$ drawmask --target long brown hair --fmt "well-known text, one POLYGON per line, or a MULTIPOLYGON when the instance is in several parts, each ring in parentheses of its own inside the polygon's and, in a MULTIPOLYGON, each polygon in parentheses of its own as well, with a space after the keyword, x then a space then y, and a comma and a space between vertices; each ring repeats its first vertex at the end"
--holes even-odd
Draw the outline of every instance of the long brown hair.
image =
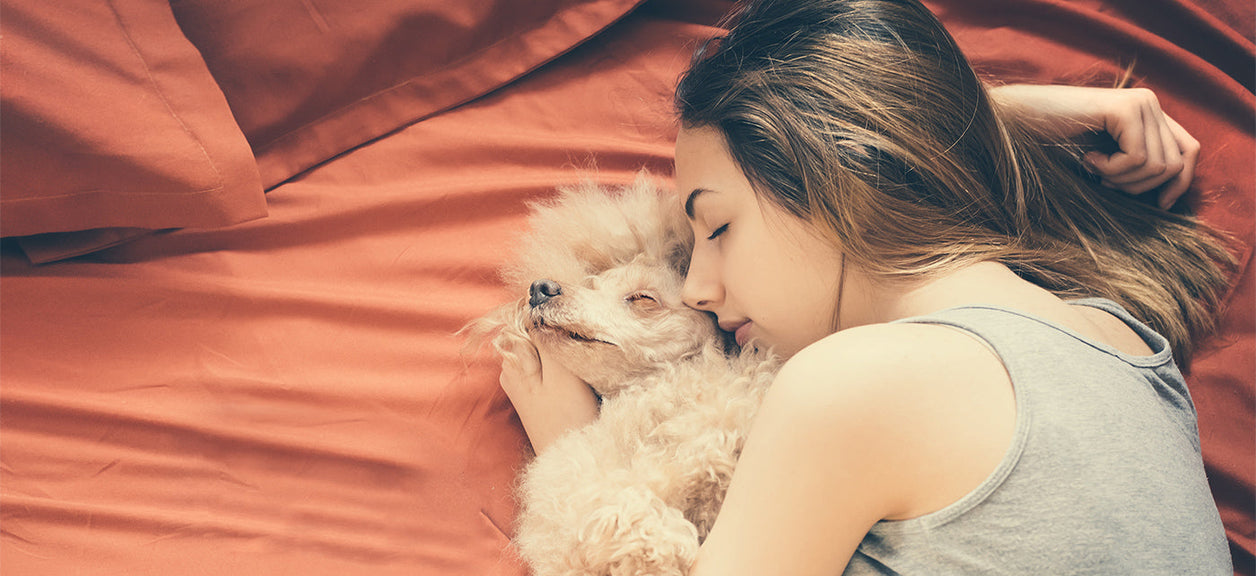
POLYGON ((1213 313, 1224 293, 1232 260, 1217 236, 1188 217, 1168 212, 1126 194, 1104 188, 1083 167, 1076 152, 1000 114, 974 70, 942 24, 917 0, 764 0, 746 4, 723 23, 731 31, 700 49, 676 91, 676 106, 683 126, 716 128, 722 133, 732 156, 762 198, 829 233, 851 263, 882 280, 916 277, 980 261, 1000 261, 1028 280, 1064 297, 1098 296, 1112 299, 1167 338, 1184 366, 1194 339, 1213 329, 1213 313))

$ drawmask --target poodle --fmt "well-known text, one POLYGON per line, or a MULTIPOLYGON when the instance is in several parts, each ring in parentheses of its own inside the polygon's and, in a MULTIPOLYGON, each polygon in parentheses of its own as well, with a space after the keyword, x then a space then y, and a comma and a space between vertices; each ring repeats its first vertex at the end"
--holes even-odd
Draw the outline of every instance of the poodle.
POLYGON ((477 322, 476 331, 497 333, 493 346, 502 354, 511 354, 513 338, 547 343, 565 366, 591 386, 601 399, 600 415, 595 422, 562 436, 525 466, 519 488, 520 514, 513 544, 535 575, 686 575, 717 514, 752 419, 780 362, 771 353, 748 346, 739 353, 709 314, 686 307, 680 298, 685 270, 693 238, 675 196, 661 191, 644 172, 632 185, 612 190, 590 184, 560 191, 555 200, 532 205, 531 228, 502 276, 519 297, 477 322))

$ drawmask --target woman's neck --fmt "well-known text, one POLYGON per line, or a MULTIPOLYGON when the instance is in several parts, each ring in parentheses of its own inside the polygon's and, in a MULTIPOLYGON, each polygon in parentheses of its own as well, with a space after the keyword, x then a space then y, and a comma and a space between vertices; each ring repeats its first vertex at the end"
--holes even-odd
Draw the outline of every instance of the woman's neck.
POLYGON ((924 280, 908 283, 877 282, 854 270, 848 271, 847 284, 841 299, 841 329, 865 324, 882 323, 910 317, 925 315, 956 306, 982 304, 1007 306, 1028 312, 1056 306, 1062 303, 1058 297, 1046 290, 1019 277, 1006 266, 995 262, 980 262, 940 274, 924 280))

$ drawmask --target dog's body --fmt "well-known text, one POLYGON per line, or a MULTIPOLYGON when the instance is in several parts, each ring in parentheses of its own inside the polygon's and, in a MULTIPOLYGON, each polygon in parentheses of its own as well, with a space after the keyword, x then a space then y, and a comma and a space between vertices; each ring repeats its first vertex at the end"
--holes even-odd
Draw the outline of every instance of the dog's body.
POLYGON ((543 452, 527 467, 521 488, 522 510, 515 544, 537 575, 686 575, 700 544, 716 517, 750 424, 775 367, 771 361, 750 353, 729 360, 713 345, 698 355, 660 373, 635 379, 629 388, 605 400, 597 422, 564 436, 543 452))
POLYGON ((536 575, 685 575, 719 509, 751 421, 778 363, 767 353, 748 351, 729 357, 726 343, 709 315, 685 307, 680 294, 691 238, 676 200, 663 195, 644 177, 615 195, 593 187, 563 192, 555 203, 533 207, 532 232, 504 277, 526 296, 481 321, 480 330, 501 328, 495 344, 500 353, 509 353, 508 339, 529 339, 550 346, 565 365, 603 397, 600 416, 594 423, 561 437, 527 466, 520 487, 521 512, 514 544, 536 575))

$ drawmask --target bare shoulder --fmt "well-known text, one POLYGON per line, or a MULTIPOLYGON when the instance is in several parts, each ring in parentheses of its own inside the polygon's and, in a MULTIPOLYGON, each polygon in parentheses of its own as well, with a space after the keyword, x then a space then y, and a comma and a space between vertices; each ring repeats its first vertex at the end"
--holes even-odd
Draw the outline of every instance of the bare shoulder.
POLYGON ((992 367, 1002 372, 1001 360, 975 336, 950 327, 927 324, 904 323, 900 324, 876 324, 847 329, 829 336, 809 346, 793 356, 782 368, 781 373, 785 380, 799 379, 842 393, 857 393, 862 389, 892 387, 895 393, 908 391, 916 387, 930 387, 939 380, 964 379, 990 373, 992 367))
POLYGON ((849 452, 869 459, 856 464, 885 469, 878 481, 891 490, 886 518, 909 518, 938 510, 976 488, 998 465, 1011 442, 1015 424, 1015 395, 1005 368, 994 352, 974 336, 950 327, 925 324, 880 324, 847 329, 824 339, 799 352, 783 366, 765 404, 765 409, 785 412, 800 420, 816 422, 813 433, 838 435, 862 443, 862 449, 849 452), (913 484, 913 479, 929 479, 922 485, 913 484))
POLYGON ((910 518, 941 509, 974 489, 995 469, 1010 441, 1014 410, 1002 364, 980 342, 963 333, 937 326, 880 325, 842 331, 799 352, 781 368, 755 419, 718 518, 701 550, 693 574, 834 573, 844 567, 870 528, 879 520, 910 518))

